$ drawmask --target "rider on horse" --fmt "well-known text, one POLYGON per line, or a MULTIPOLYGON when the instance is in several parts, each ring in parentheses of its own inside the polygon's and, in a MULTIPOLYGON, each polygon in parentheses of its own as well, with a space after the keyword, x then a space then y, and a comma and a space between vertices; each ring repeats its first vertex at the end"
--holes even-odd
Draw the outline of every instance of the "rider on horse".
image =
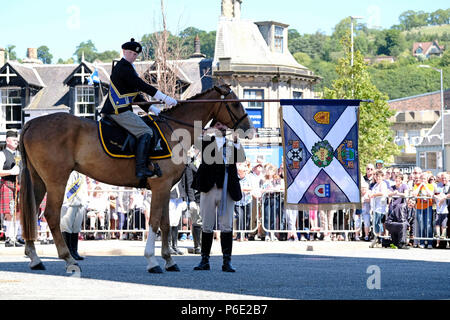
MULTIPOLYGON (((138 115, 134 113, 131 106, 133 102, 141 102, 146 101, 140 93, 143 92, 164 103, 169 106, 175 106, 177 101, 161 92, 154 87, 148 84, 138 76, 133 64, 137 57, 142 51, 142 46, 132 38, 130 42, 127 42, 122 45, 123 53, 123 57, 114 67, 110 79, 110 87, 108 97, 101 111, 102 114, 107 114, 117 123, 128 131, 138 139, 136 150, 136 178, 142 179, 156 175, 161 176, 160 168, 152 171, 147 168, 148 152, 154 149, 155 140, 153 131, 138 115)), ((149 110, 158 115, 160 110, 153 106, 140 106, 144 111, 148 112, 149 110)))

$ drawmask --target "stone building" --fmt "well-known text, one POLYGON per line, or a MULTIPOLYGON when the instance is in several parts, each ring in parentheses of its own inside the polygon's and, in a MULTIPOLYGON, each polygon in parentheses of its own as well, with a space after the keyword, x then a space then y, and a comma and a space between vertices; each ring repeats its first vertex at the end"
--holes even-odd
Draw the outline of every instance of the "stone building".
MULTIPOLYGON (((288 46, 288 25, 280 22, 268 21, 253 22, 248 20, 241 19, 242 0, 222 0, 222 10, 217 27, 215 53, 212 67, 213 78, 217 81, 221 80, 231 85, 232 89, 242 99, 279 99, 316 98, 312 87, 321 79, 311 71, 298 63, 289 51, 288 46)), ((255 146, 255 153, 265 152, 270 157, 272 151, 256 147, 267 144, 273 146, 272 152, 278 152, 281 145, 281 138, 279 132, 280 123, 279 110, 279 103, 252 102, 244 104, 260 136, 249 143, 256 145, 255 146)))
MULTIPOLYGON (((441 118, 441 105, 440 90, 434 92, 387 101, 390 107, 397 112, 390 120, 392 124, 391 128, 395 133, 395 142, 402 147, 402 151, 400 155, 396 156, 394 160, 394 166, 399 167, 408 172, 415 166, 419 166, 427 170, 436 171, 442 168, 442 161, 440 149, 441 142, 436 143, 436 133, 438 130, 440 136, 440 125, 437 126, 441 118), (418 147, 431 146, 435 146, 433 155, 426 153, 431 150, 418 147), (428 161, 423 161, 423 159, 428 159, 428 161), (434 151, 439 150, 439 153, 434 151)), ((450 105, 450 90, 444 91, 444 105, 450 105)), ((446 145, 450 143, 450 137, 447 133, 445 140, 446 145)), ((450 121, 446 126, 450 128, 450 121)), ((446 168, 449 168, 448 162, 446 168)))

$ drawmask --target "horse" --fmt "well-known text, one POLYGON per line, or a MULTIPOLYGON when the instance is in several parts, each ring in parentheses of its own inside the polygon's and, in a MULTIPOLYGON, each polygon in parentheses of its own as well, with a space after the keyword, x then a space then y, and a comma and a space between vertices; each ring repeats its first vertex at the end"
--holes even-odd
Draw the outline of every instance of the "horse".
MULTIPOLYGON (((25 253, 31 260, 29 267, 33 270, 46 270, 36 251, 34 244, 37 234, 37 208, 47 192, 46 210, 44 214, 53 237, 59 258, 66 262, 66 270, 79 270, 79 265, 71 255, 60 230, 60 212, 63 201, 66 183, 71 172, 75 170, 100 182, 112 185, 132 187, 140 187, 140 181, 135 176, 135 158, 116 159, 109 156, 102 149, 98 136, 96 121, 79 117, 66 113, 56 113, 32 119, 25 124, 20 137, 19 145, 22 158, 22 165, 20 198, 21 220, 25 245, 25 253)), ((172 136, 167 140, 173 152, 187 149, 194 144, 209 121, 213 118, 236 130, 241 138, 252 138, 254 131, 253 126, 244 108, 228 85, 221 85, 202 92, 170 109, 161 111, 159 117, 166 120, 158 124, 165 137, 172 136), (193 125, 196 120, 201 122, 200 130, 193 125), (181 141, 178 132, 186 132, 181 141)), ((184 171, 186 162, 169 159, 156 160, 163 173, 161 177, 146 179, 146 188, 152 190, 151 213, 149 219, 149 229, 144 255, 148 262, 147 271, 151 273, 163 273, 155 256, 155 242, 158 228, 161 232, 161 255, 165 262, 165 271, 181 271, 170 255, 168 239, 169 229, 169 206, 170 190, 180 179, 184 171)))

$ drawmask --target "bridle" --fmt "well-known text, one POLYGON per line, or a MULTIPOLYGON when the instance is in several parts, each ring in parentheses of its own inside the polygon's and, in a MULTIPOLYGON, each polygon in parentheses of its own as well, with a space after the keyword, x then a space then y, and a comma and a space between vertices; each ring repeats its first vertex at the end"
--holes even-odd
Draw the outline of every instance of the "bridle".
MULTIPOLYGON (((245 113, 242 117, 238 118, 235 113, 234 114, 225 98, 231 94, 232 93, 233 93, 232 89, 230 88, 227 94, 221 95, 221 100, 224 101, 220 105, 225 104, 226 109, 233 125, 230 129, 235 130, 244 119, 248 117, 248 113, 245 113)), ((156 118, 161 118, 163 122, 165 122, 169 127, 172 131, 174 131, 173 130, 167 122, 167 120, 168 120, 187 126, 194 128, 196 127, 190 123, 183 121, 177 119, 163 114, 159 114, 156 118)), ((156 120, 157 121, 160 119, 156 120)))
POLYGON ((239 118, 234 114, 229 105, 225 99, 225 98, 233 92, 231 88, 230 88, 228 92, 224 95, 221 96, 222 101, 223 100, 228 113, 233 124, 232 128, 230 129, 234 130, 238 127, 241 122, 247 117, 248 117, 248 113, 246 113, 241 117, 239 118))

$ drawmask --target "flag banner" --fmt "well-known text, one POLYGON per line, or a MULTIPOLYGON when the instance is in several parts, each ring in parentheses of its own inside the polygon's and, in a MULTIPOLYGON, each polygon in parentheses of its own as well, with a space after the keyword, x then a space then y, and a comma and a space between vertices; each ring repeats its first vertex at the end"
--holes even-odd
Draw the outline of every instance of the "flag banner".
POLYGON ((88 85, 93 85, 95 83, 100 83, 100 81, 97 68, 96 67, 94 71, 91 75, 87 80, 88 80, 88 85))
POLYGON ((285 204, 286 208, 302 210, 326 210, 355 209, 361 207, 360 196, 360 182, 358 148, 358 125, 360 100, 318 100, 298 99, 296 100, 281 100, 280 116, 282 129, 285 190, 285 204))

